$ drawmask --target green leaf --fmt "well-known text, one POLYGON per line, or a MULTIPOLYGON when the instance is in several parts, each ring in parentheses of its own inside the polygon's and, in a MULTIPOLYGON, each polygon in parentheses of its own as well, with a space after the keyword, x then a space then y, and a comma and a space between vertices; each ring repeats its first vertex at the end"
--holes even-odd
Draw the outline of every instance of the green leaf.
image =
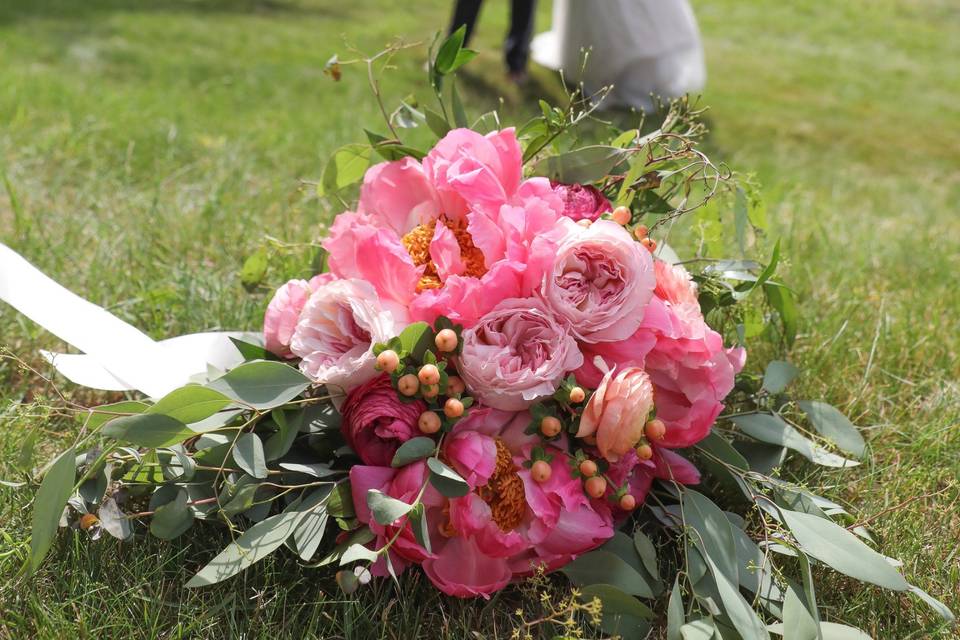
POLYGON ((736 468, 744 471, 748 471, 750 467, 747 461, 733 446, 728 440, 711 429, 706 438, 697 443, 696 447, 710 454, 728 464, 736 468))
POLYGON ((265 557, 280 547, 293 532, 303 515, 298 512, 285 512, 269 517, 254 525, 227 547, 185 584, 187 588, 191 588, 209 585, 225 580, 265 557))
POLYGON ((434 440, 428 437, 420 436, 411 439, 405 442, 400 446, 395 454, 391 463, 391 467, 398 468, 427 457, 433 454, 436 449, 436 444, 434 440))
POLYGON ((658 571, 649 572, 645 566, 644 562, 639 553, 634 539, 622 532, 618 531, 599 548, 612 553, 625 562, 643 578, 644 583, 648 585, 649 593, 635 594, 644 597, 657 597, 662 593, 663 587, 659 580, 658 571))
POLYGON ((427 463, 430 473, 430 482, 442 495, 449 498, 453 498, 465 496, 470 491, 470 487, 464 479, 451 468, 435 457, 431 457, 427 459, 427 463))
POLYGON ((188 495, 185 490, 179 489, 174 499, 157 508, 150 521, 150 533, 161 539, 168 540, 174 539, 185 532, 192 526, 194 518, 188 506, 188 495))
MULTIPOLYGON (((842 624, 826 622, 820 622, 820 630, 823 640, 873 640, 871 636, 861 630, 842 624)), ((768 627, 769 631, 779 635, 784 635, 786 628, 785 623, 776 623, 768 627)))
POLYGON ((323 539, 328 519, 327 501, 332 489, 327 485, 306 496, 296 509, 303 514, 301 520, 297 523, 292 535, 294 546, 300 558, 305 561, 311 561, 323 539))
POLYGON ((308 475, 319 478, 327 477, 344 472, 331 469, 329 465, 324 463, 303 464, 297 463, 281 463, 278 464, 282 469, 293 472, 308 475))
POLYGON ((425 352, 433 345, 434 338, 432 330, 426 322, 415 322, 404 328, 399 337, 403 350, 409 354, 418 361, 422 359, 425 352))
POLYGON ((414 506, 386 495, 375 489, 369 489, 366 496, 367 505, 377 523, 386 526, 391 525, 410 511, 414 506))
POLYGON ((432 553, 432 549, 428 521, 425 515, 425 510, 422 503, 418 503, 411 511, 408 517, 411 523, 411 527, 417 541, 428 553, 432 553))
POLYGON ((73 491, 76 479, 76 454, 73 447, 62 453, 51 463, 44 476, 34 501, 28 570, 31 574, 38 568, 49 551, 57 531, 62 513, 73 491))
POLYGON ((721 509, 705 496, 696 491, 687 489, 683 494, 682 511, 685 522, 699 534, 699 539, 694 535, 695 545, 702 550, 704 556, 713 559, 730 582, 737 584, 739 580, 736 559, 736 547, 730 523, 721 509))
POLYGON ((808 439, 777 415, 765 413, 758 413, 739 416, 731 418, 738 428, 746 434, 760 441, 789 448, 799 453, 813 462, 827 467, 850 467, 860 465, 857 461, 846 459, 830 452, 808 439))
POLYGON ((264 479, 268 477, 268 470, 265 463, 265 457, 262 442, 256 434, 252 433, 245 433, 238 438, 233 452, 234 458, 238 466, 252 477, 260 479, 264 479))
POLYGON ((183 423, 169 416, 161 414, 144 413, 116 418, 105 425, 102 430, 103 434, 118 440, 128 442, 145 448, 157 448, 176 444, 196 434, 183 423))
POLYGON ((175 390, 165 396, 147 410, 146 414, 162 414, 173 418, 182 423, 187 424, 201 421, 213 415, 230 404, 230 399, 218 391, 198 385, 188 385, 175 390))
POLYGON ((560 570, 575 584, 580 587, 598 584, 606 584, 614 586, 631 595, 646 597, 652 597, 653 590, 644 577, 633 567, 613 552, 602 549, 597 549, 578 557, 560 570))
POLYGON ((271 409, 284 404, 295 398, 310 385, 310 381, 292 366, 280 362, 260 360, 242 364, 207 385, 210 388, 220 392, 230 398, 261 410, 271 409))
POLYGON ((290 412, 289 416, 281 409, 275 409, 271 415, 279 428, 277 432, 270 436, 264 444, 264 455, 267 462, 279 459, 288 453, 299 432, 304 415, 304 411, 290 412))
POLYGON ((580 597, 585 602, 590 602, 594 597, 600 600, 602 607, 601 612, 602 618, 601 627, 606 633, 628 640, 641 640, 646 637, 651 627, 646 621, 655 619, 655 615, 647 606, 632 596, 612 585, 606 584, 595 584, 583 587, 580 591, 580 597))
POLYGON ((95 430, 105 423, 115 418, 127 415, 138 414, 142 413, 152 406, 147 403, 139 401, 122 401, 114 403, 103 405, 89 409, 85 423, 86 427, 91 430, 95 430))
POLYGON ((830 404, 817 401, 799 401, 798 405, 807 415, 811 423, 820 434, 834 443, 841 449, 859 458, 865 454, 865 442, 857 429, 846 416, 830 404))
POLYGON ((668 603, 667 612, 666 640, 683 640, 681 631, 685 618, 684 608, 680 586, 680 577, 677 573, 668 603))
POLYGON ((318 189, 318 195, 330 195, 358 182, 362 179, 371 162, 372 148, 368 145, 353 143, 344 146, 336 150, 325 167, 318 189))
POLYGON ((445 75, 453 71, 459 54, 462 48, 466 32, 466 25, 462 25, 445 39, 438 49, 433 65, 439 74, 445 75))
POLYGON ((789 289, 778 285, 768 283, 763 286, 765 295, 769 304, 779 315, 783 328, 784 338, 788 346, 793 346, 797 334, 799 319, 799 314, 793 294, 789 289))
POLYGON ((799 373, 799 369, 789 362, 784 361, 774 360, 767 365, 764 375, 762 386, 768 393, 775 394, 782 392, 796 377, 799 373))
POLYGON ((654 578, 659 578, 659 567, 656 554, 656 550, 651 540, 642 531, 637 530, 634 535, 633 540, 635 548, 640 557, 644 567, 654 578))
POLYGON ((451 128, 445 117, 432 109, 425 108, 424 113, 427 125, 438 138, 443 138, 451 129, 451 128))
POLYGON ((788 587, 783 607, 784 636, 786 640, 821 640, 818 622, 811 615, 802 599, 792 587, 788 587))
POLYGON ((533 169, 534 175, 544 176, 556 181, 570 184, 575 183, 589 183, 600 179, 609 174, 611 170, 628 156, 629 152, 614 147, 597 145, 584 147, 557 155, 545 157, 536 163, 533 169))
POLYGON ((252 344, 231 336, 228 336, 230 340, 240 353, 244 361, 248 361, 268 359, 275 359, 276 355, 269 352, 263 346, 252 344))
POLYGON ((685 624, 680 628, 681 635, 683 640, 714 640, 718 632, 716 627, 710 619, 706 618, 702 618, 689 623, 685 624))
POLYGON ((896 591, 907 591, 910 586, 899 572, 883 556, 869 548, 852 533, 832 522, 813 515, 784 509, 779 509, 785 524, 806 553, 839 572, 854 578, 896 591))
POLYGON ((743 640, 769 640, 769 635, 764 624, 752 607, 740 593, 736 582, 730 581, 716 563, 716 558, 712 557, 701 548, 702 556, 712 575, 726 614, 743 640))
POLYGON ((120 510, 112 497, 107 497, 102 503, 97 513, 100 523, 104 530, 114 537, 121 540, 128 540, 133 534, 132 528, 129 520, 120 510))
POLYGON ((257 251, 247 257, 242 266, 240 273, 241 282, 243 286, 249 290, 254 288, 262 282, 266 274, 269 262, 269 254, 266 247, 260 247, 257 251))
POLYGON ((331 516, 341 518, 353 518, 355 515, 355 508, 352 500, 351 485, 347 480, 339 483, 334 487, 328 500, 328 510, 331 516))
POLYGON ((455 82, 451 82, 451 102, 455 126, 462 128, 466 128, 469 124, 465 109, 462 102, 455 82))
POLYGON ((455 71, 469 62, 477 56, 479 52, 469 49, 460 49, 449 72, 453 72, 455 71))
POLYGON ((378 556, 377 552, 371 550, 365 546, 360 544, 353 544, 345 550, 340 559, 340 566, 357 561, 362 561, 373 562, 377 560, 378 556))
POLYGON ((952 624, 956 622, 956 618, 950 609, 946 605, 923 590, 916 586, 911 585, 909 591, 921 599, 947 621, 952 624))

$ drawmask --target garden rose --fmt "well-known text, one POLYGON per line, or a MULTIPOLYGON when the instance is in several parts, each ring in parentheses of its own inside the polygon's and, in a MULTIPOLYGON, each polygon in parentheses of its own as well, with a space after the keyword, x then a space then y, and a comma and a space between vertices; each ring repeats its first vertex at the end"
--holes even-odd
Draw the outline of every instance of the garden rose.
POLYGON ((400 401, 388 375, 380 375, 353 389, 347 396, 340 410, 342 415, 342 432, 348 444, 359 456, 365 465, 389 466, 398 447, 419 433, 417 423, 419 416, 427 407, 423 401, 407 402, 400 401))
POLYGON ((290 350, 290 343, 302 310, 310 295, 317 287, 333 278, 332 274, 320 274, 313 277, 309 282, 300 279, 290 280, 276 291, 266 310, 264 320, 264 344, 266 349, 275 355, 286 358, 294 357, 290 350))
POLYGON ((648 416, 653 406, 653 389, 649 377, 645 371, 637 367, 628 367, 617 371, 608 371, 585 407, 577 434, 580 438, 595 435, 600 454, 608 460, 615 461, 632 450, 641 439, 648 416))
POLYGON ((586 229, 568 219, 561 219, 558 224, 564 227, 566 235, 559 245, 553 267, 544 275, 542 295, 550 311, 568 322, 574 335, 580 340, 589 343, 616 341, 630 337, 643 322, 644 308, 652 297, 655 284, 652 260, 648 251, 635 241, 622 226, 612 221, 599 220, 586 229))
POLYGON ((376 375, 372 345, 378 342, 385 342, 399 333, 391 313, 383 309, 373 286, 363 280, 333 280, 319 286, 311 295, 302 311, 291 341, 291 351, 301 359, 300 370, 313 380, 345 393, 354 387, 368 381, 376 375))
POLYGON ((524 409, 541 397, 552 395, 566 373, 582 365, 582 356, 575 341, 566 327, 555 320, 538 298, 505 300, 480 319, 476 326, 464 331, 462 337, 462 352, 458 359, 457 368, 467 387, 481 403, 494 408, 514 411, 524 409))
POLYGON ((551 187, 563 202, 562 214, 575 221, 584 220, 596 221, 603 213, 611 212, 612 206, 608 199, 597 189, 591 185, 567 184, 551 181, 551 187))

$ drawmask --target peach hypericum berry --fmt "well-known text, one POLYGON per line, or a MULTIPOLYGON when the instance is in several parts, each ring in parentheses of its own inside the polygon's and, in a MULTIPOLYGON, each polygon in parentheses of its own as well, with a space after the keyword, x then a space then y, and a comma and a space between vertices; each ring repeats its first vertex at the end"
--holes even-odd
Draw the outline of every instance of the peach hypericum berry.
POLYGON ((562 428, 562 425, 559 419, 553 416, 546 416, 541 421, 540 430, 543 435, 547 437, 554 437, 559 434, 562 428))
POLYGON ((419 380, 422 384, 431 385, 438 384, 440 380, 440 373, 438 367, 432 364, 426 364, 421 367, 418 373, 419 380))
POLYGON ((399 367, 399 356, 394 350, 384 350, 376 357, 376 368, 389 374, 394 372, 399 367))
POLYGON ((405 396, 412 397, 418 392, 420 384, 417 376, 411 373, 412 374, 406 374, 400 377, 397 383, 399 392, 405 396))
POLYGON ((536 482, 541 483, 548 481, 552 474, 552 469, 549 463, 543 460, 537 460, 531 467, 531 476, 536 482))
POLYGON ((418 427, 421 432, 428 435, 436 433, 441 428, 441 420, 438 414, 432 411, 425 411, 419 416, 418 423, 418 427))
POLYGON ((452 352, 458 347, 458 339, 455 331, 448 328, 438 332, 435 338, 435 344, 440 351, 447 353, 452 352))

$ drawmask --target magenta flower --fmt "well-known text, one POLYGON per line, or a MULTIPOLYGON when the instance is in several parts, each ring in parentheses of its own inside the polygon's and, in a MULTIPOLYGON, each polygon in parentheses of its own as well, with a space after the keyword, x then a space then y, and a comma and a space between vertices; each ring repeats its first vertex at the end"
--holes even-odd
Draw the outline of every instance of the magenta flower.
POLYGON ((407 402, 401 401, 388 376, 380 375, 353 389, 347 396, 340 410, 342 417, 342 432, 348 444, 359 456, 365 465, 389 466, 398 447, 419 433, 417 423, 419 416, 427 407, 423 401, 407 402))
POLYGON ((602 214, 612 211, 612 206, 608 199, 596 188, 591 185, 573 184, 567 184, 551 181, 551 187, 563 202, 563 215, 575 221, 584 220, 596 221, 602 214))

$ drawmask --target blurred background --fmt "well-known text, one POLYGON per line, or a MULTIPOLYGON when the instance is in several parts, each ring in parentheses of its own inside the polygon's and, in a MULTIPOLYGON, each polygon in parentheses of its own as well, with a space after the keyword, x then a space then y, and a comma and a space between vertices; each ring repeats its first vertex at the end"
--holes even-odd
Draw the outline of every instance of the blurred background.
MULTIPOLYGON (((361 66, 346 66, 338 83, 322 72, 329 57, 377 52, 395 37, 425 43, 450 24, 453 3, 441 0, 400 3, 374 0, 0 0, 0 238, 60 282, 159 338, 209 329, 258 329, 267 289, 249 295, 239 286, 238 269, 266 234, 288 243, 309 243, 335 212, 312 188, 331 150, 383 127, 361 66)), ((761 184, 772 239, 780 236, 787 259, 784 276, 803 300, 804 322, 792 359, 805 369, 801 383, 813 397, 826 397, 867 429, 875 460, 860 471, 816 480, 833 487, 831 495, 870 515, 895 506, 876 524, 878 535, 920 586, 960 609, 958 450, 960 443, 960 287, 960 7, 955 0, 736 1, 692 0, 706 58, 707 152, 761 184)), ((256 628, 256 635, 323 622, 321 611, 302 607, 323 600, 309 572, 293 580, 294 563, 267 563, 240 584, 202 594, 181 592, 183 554, 203 554, 186 543, 118 551, 112 543, 62 550, 37 583, 0 583, 0 637, 46 636, 78 625, 146 634, 175 627, 188 634, 256 628)), ((538 110, 536 98, 560 99, 563 88, 555 72, 531 62, 526 78, 507 78, 501 51, 509 15, 507 0, 486 0, 471 43, 481 54, 461 75, 461 89, 472 117, 499 106, 511 121, 538 110)), ((832 615, 886 638, 932 637, 932 619, 918 604, 831 578, 824 601, 832 615)), ((42 442, 68 436, 73 426, 2 408, 47 392, 11 362, 0 361, 0 476, 14 471, 25 435, 41 429, 42 442)), ((413 92, 426 101, 425 46, 400 54, 382 84, 389 105, 413 92)), ((0 311, 0 344, 39 367, 37 349, 57 342, 4 306, 0 311)), ((334 609, 337 636, 379 632, 382 620, 398 626, 410 610, 380 611, 334 609)), ((16 537, 24 531, 23 496, 0 486, 0 533, 16 537)), ((453 637, 476 624, 483 610, 459 609, 436 628, 453 637)), ((551 2, 541 0, 534 16, 536 33, 550 29, 551 2)), ((292 273, 268 273, 273 285, 292 273)))

